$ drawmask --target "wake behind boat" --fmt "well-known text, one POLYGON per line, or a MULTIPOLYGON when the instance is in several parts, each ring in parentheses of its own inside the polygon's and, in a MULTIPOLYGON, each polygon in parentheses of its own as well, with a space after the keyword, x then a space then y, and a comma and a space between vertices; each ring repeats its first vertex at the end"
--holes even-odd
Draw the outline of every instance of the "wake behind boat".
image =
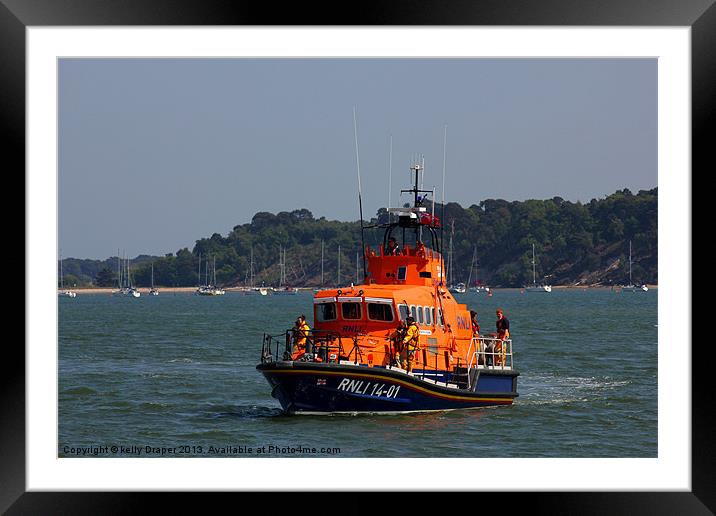
POLYGON ((413 165, 410 170, 415 173, 414 200, 412 208, 390 209, 398 221, 371 227, 384 229, 382 244, 376 249, 364 247, 364 283, 348 287, 324 289, 315 292, 313 300, 314 330, 302 325, 277 335, 264 334, 260 363, 256 366, 271 386, 271 394, 288 414, 364 413, 401 413, 419 411, 449 410, 511 404, 517 395, 517 372, 513 367, 512 339, 476 336, 473 332, 470 313, 466 304, 459 304, 446 286, 444 261, 440 249, 439 220, 422 205, 428 192, 417 188, 421 165, 413 165), (401 240, 400 252, 386 252, 390 237, 401 240))

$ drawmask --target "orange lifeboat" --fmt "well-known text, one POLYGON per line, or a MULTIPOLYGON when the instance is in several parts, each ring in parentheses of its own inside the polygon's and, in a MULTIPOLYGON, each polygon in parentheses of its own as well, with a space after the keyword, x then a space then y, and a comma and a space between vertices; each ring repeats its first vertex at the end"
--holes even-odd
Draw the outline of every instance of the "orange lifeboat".
POLYGON ((366 247, 364 251, 365 277, 361 285, 317 291, 313 299, 313 330, 288 331, 278 336, 265 334, 258 368, 272 387, 272 393, 287 413, 317 413, 404 412, 459 409, 511 404, 517 395, 517 371, 513 368, 512 342, 474 334, 468 305, 459 303, 445 285, 444 262, 441 252, 441 227, 439 219, 424 206, 429 192, 418 189, 419 165, 414 165, 415 185, 410 191, 414 196, 414 206, 388 210, 395 221, 373 227, 383 230, 383 243, 376 249, 366 247))

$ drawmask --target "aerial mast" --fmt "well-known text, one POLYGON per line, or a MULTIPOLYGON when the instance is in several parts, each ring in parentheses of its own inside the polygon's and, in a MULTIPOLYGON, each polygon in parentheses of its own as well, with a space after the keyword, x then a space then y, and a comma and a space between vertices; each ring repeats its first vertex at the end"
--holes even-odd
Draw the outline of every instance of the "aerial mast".
POLYGON ((359 207, 361 230, 361 248, 363 252, 363 260, 364 276, 367 276, 367 270, 365 256, 364 229, 362 210, 362 199, 361 188, 360 169, 358 147, 356 112, 355 106, 353 110, 355 143, 356 155, 358 182, 359 207))
MULTIPOLYGON (((441 220, 444 222, 445 218, 445 182, 446 160, 446 148, 447 128, 447 124, 444 127, 444 141, 443 164, 443 171, 442 194, 441 220)), ((444 268, 443 245, 444 223, 441 226, 440 242, 441 254, 441 285, 443 282, 444 272, 444 268)))

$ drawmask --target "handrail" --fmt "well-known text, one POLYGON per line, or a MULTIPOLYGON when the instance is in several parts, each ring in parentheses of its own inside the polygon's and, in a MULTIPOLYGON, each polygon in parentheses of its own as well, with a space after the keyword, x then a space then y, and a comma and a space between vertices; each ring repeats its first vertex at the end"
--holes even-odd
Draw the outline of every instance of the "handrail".
MULTIPOLYGON (((342 341, 343 337, 339 332, 323 330, 309 330, 306 335, 306 348, 309 352, 320 357, 323 356, 325 360, 330 360, 331 351, 336 351, 336 360, 346 356, 342 341)), ((276 335, 264 333, 262 345, 261 358, 262 363, 283 360, 290 360, 293 353, 294 344, 293 339, 295 334, 292 328, 276 335), (282 358, 280 358, 279 344, 281 339, 285 341, 285 347, 282 358)))
POLYGON ((470 371, 473 367, 482 365, 484 367, 498 368, 503 370, 513 368, 513 362, 512 339, 502 339, 495 337, 480 337, 472 338, 466 357, 468 380, 468 387, 470 387, 470 371), (473 352, 472 350, 474 342, 477 343, 473 352), (482 364, 479 363, 482 359, 482 364))

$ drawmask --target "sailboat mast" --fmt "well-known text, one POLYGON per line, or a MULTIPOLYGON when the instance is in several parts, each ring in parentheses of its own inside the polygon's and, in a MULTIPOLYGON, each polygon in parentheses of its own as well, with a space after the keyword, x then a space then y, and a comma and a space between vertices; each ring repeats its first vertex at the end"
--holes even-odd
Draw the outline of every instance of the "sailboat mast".
POLYGON ((63 269, 61 252, 60 250, 60 287, 62 290, 64 284, 63 281, 63 269))
POLYGON ((322 239, 321 244, 321 286, 323 286, 324 282, 324 242, 322 239))
POLYGON ((338 258, 337 277, 337 286, 340 286, 340 260, 341 254, 340 245, 338 245, 338 258))
POLYGON ((118 268, 118 287, 121 291, 122 285, 122 281, 121 264, 120 253, 120 249, 118 248, 117 260, 118 268))
POLYGON ((533 256, 532 258, 533 272, 533 285, 536 285, 536 277, 535 258, 535 244, 533 242, 532 248, 533 253, 532 251, 533 256))
POLYGON ((151 268, 151 287, 153 290, 154 286, 154 278, 153 267, 153 263, 152 261, 151 268))
POLYGON ((253 248, 251 245, 250 254, 250 287, 254 288, 253 287, 254 282, 253 275, 253 248))
POLYGON ((452 285, 451 284, 451 280, 454 281, 453 266, 453 246, 454 224, 454 220, 451 221, 451 231, 449 245, 449 255, 447 275, 446 277, 448 286, 452 285))
POLYGON ((629 285, 633 285, 632 276, 632 243, 630 239, 629 244, 629 285))

